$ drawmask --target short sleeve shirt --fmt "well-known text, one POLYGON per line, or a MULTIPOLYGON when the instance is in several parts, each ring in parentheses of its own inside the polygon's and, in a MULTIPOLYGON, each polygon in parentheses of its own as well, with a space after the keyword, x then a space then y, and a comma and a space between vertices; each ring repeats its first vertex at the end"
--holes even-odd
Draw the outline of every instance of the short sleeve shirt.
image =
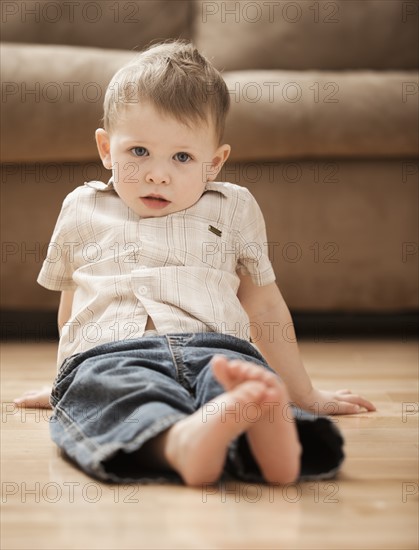
POLYGON ((258 203, 246 188, 223 182, 208 182, 201 198, 190 208, 161 217, 140 217, 123 202, 114 190, 111 181, 107 184, 95 180, 75 189, 64 200, 38 280, 42 286, 55 291, 75 291, 70 319, 62 328, 58 356, 58 366, 67 357, 104 343, 141 337, 144 333, 148 315, 152 318, 158 334, 201 332, 225 333, 250 340, 249 320, 238 299, 239 272, 250 275, 255 285, 264 286, 276 280, 269 258, 265 224, 258 203))

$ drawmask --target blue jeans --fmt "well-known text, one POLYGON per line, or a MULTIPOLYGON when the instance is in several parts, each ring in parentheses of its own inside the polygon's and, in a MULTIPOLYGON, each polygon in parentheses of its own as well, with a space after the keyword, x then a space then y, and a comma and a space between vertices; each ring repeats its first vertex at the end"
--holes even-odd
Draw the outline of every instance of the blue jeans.
MULTIPOLYGON (((54 410, 50 423, 51 437, 68 457, 89 475, 105 481, 122 483, 133 482, 141 483, 182 482, 180 476, 174 472, 145 470, 139 467, 138 452, 145 443, 225 391, 212 375, 211 360, 215 354, 222 354, 228 358, 250 361, 271 370, 264 359, 251 343, 232 336, 215 333, 190 333, 153 336, 104 344, 85 352, 74 355, 65 360, 54 383, 51 399, 54 410)), ((334 477, 343 459, 343 440, 336 426, 327 417, 318 417, 292 407, 290 415, 294 416, 303 451, 301 460, 300 479, 317 479, 334 477)), ((228 476, 251 482, 265 482, 252 455, 244 433, 229 445, 224 472, 228 476)))

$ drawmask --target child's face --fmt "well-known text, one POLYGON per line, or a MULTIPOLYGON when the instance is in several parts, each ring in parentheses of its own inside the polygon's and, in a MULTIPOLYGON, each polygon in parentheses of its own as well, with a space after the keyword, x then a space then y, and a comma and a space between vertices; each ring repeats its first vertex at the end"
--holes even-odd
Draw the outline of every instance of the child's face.
POLYGON ((96 131, 96 140, 100 156, 105 167, 113 171, 114 187, 121 199, 134 211, 142 217, 161 217, 187 208, 196 203, 201 196, 208 181, 214 180, 229 155, 230 145, 217 145, 214 128, 203 125, 189 128, 172 117, 161 115, 150 102, 141 102, 126 109, 109 135, 103 128, 96 131))

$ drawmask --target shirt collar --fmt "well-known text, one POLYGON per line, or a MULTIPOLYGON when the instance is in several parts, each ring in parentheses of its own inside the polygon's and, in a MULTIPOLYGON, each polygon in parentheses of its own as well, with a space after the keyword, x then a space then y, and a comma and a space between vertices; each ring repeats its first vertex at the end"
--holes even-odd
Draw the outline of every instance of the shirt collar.
POLYGON ((98 191, 106 192, 107 191, 113 191, 114 189, 113 182, 113 178, 111 177, 108 181, 107 183, 98 180, 94 180, 86 182, 83 184, 98 191))
POLYGON ((216 182, 210 181, 206 183, 206 184, 204 192, 209 191, 215 191, 220 193, 224 196, 227 197, 228 195, 227 191, 224 186, 222 182, 216 182))

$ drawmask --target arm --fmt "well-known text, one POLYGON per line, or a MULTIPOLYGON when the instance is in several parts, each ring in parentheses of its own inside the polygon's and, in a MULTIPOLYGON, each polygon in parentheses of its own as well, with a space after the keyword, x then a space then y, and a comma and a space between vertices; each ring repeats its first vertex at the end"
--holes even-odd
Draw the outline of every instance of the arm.
POLYGON ((71 314, 74 295, 74 291, 62 291, 60 301, 58 312, 58 328, 61 335, 61 330, 64 324, 67 323, 70 318, 71 314))
POLYGON ((351 394, 347 389, 334 392, 321 391, 314 388, 302 362, 290 313, 286 304, 275 282, 262 287, 255 286, 250 276, 240 275, 241 282, 238 293, 238 297, 251 322, 251 336, 258 348, 269 364, 281 377, 286 385, 293 401, 301 408, 322 414, 348 414, 358 412, 361 406, 369 410, 375 410, 374 405, 360 396, 351 394))
MULTIPOLYGON (((51 408, 50 402, 49 400, 51 391, 51 387, 46 386, 39 390, 33 390, 26 392, 21 396, 13 401, 18 407, 39 408, 51 408)), ((73 299, 74 295, 74 291, 63 291, 61 295, 58 313, 58 326, 60 333, 63 325, 69 320, 71 313, 73 299)))

